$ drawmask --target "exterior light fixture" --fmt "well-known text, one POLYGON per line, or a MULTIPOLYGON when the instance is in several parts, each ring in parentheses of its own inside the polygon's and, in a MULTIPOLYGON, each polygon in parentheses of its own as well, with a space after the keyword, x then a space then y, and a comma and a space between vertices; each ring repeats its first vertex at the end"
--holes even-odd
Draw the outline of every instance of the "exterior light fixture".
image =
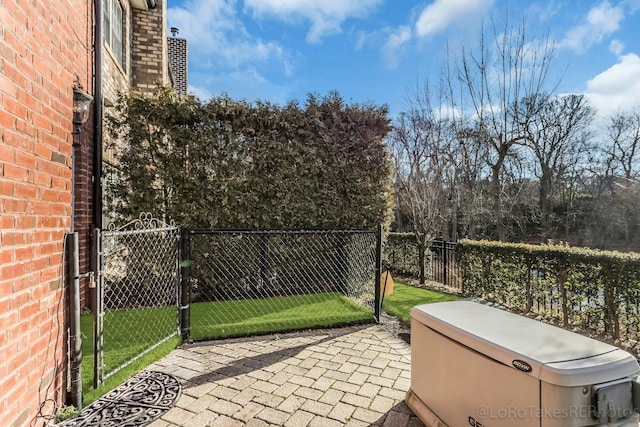
POLYGON ((79 132, 81 127, 87 120, 89 116, 90 106, 94 98, 90 95, 83 91, 82 87, 77 80, 73 87, 73 123, 75 127, 75 132, 79 132))

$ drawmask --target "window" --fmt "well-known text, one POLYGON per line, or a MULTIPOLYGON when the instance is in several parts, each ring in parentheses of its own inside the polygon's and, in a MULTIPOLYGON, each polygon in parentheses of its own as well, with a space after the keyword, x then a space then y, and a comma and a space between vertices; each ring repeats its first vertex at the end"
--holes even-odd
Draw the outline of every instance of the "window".
POLYGON ((106 0, 104 3, 103 19, 104 38, 120 66, 124 66, 123 61, 123 10, 119 0, 106 0))

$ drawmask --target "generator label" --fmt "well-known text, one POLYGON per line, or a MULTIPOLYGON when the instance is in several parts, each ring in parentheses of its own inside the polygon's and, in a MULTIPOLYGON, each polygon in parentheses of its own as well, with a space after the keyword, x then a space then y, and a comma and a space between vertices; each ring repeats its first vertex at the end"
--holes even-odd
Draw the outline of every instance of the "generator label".
POLYGON ((527 362, 520 360, 517 359, 512 361, 512 364, 515 368, 524 372, 530 372, 532 371, 532 367, 527 362))

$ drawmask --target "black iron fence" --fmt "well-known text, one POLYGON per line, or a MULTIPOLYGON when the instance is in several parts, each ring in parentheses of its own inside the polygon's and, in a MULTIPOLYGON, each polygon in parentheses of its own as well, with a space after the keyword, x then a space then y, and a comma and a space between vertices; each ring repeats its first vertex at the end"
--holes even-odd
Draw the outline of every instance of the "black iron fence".
POLYGON ((456 262, 456 250, 457 244, 454 242, 449 242, 442 240, 435 240, 430 247, 429 254, 431 268, 432 280, 441 284, 446 287, 454 289, 463 292, 463 284, 461 271, 456 262))
MULTIPOLYGON (((463 292, 463 285, 461 271, 456 262, 456 243, 436 239, 425 249, 424 265, 425 279, 436 283, 459 292, 463 292)), ((394 274, 418 279, 420 271, 419 247, 415 237, 412 233, 389 233, 384 248, 384 257, 385 263, 394 274)))

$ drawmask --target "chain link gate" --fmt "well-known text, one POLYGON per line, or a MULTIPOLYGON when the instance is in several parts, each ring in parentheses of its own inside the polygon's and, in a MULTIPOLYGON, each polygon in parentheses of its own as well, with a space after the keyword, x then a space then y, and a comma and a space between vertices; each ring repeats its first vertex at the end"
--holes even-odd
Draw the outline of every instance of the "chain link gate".
POLYGON ((183 268, 183 326, 190 325, 190 330, 183 330, 183 338, 207 339, 267 332, 274 332, 368 321, 379 318, 379 288, 377 279, 380 275, 380 231, 281 231, 215 230, 184 230, 183 234, 188 242, 188 267, 183 268))
POLYGON ((149 214, 141 214, 140 218, 117 229, 112 225, 108 230, 95 230, 94 241, 98 244, 97 257, 96 303, 94 313, 94 387, 98 387, 105 379, 179 333, 178 314, 179 290, 179 250, 180 228, 174 224, 167 224, 154 218, 149 214))

